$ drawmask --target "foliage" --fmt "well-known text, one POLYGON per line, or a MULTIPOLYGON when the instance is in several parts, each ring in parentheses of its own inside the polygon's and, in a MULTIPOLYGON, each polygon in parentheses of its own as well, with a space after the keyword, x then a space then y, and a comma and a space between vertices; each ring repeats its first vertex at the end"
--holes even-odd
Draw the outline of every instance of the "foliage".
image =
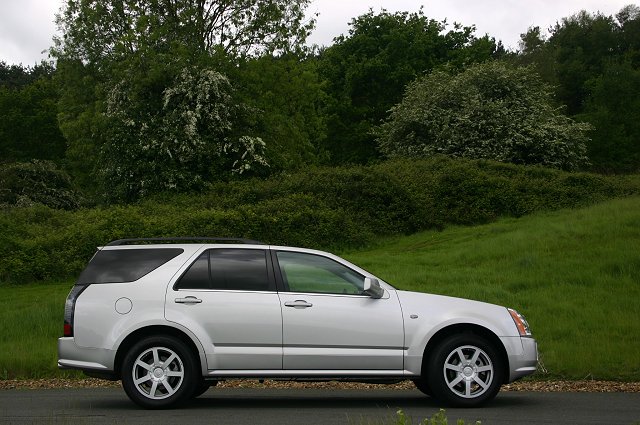
MULTIPOLYGON (((254 127, 260 123, 258 110, 239 101, 224 70, 236 73, 238 63, 261 54, 301 51, 308 32, 314 25, 314 20, 303 21, 308 0, 245 0, 236 2, 123 0, 107 3, 94 0, 67 0, 58 18, 58 25, 63 34, 51 51, 61 64, 59 81, 62 90, 60 123, 69 144, 68 157, 71 170, 83 187, 107 200, 129 201, 161 191, 193 190, 201 187, 204 181, 229 178, 229 173, 258 172, 267 165, 264 140, 255 134, 254 127), (93 177, 96 173, 100 176, 98 189, 93 177)), ((275 146, 269 151, 274 157, 278 155, 280 146, 275 146)))
POLYGON ((379 127, 379 142, 381 151, 391 157, 426 157, 438 154, 460 157, 489 159, 518 164, 537 164, 568 170, 575 170, 587 163, 585 143, 587 139, 585 132, 591 127, 586 124, 577 123, 558 112, 552 105, 550 90, 540 79, 531 68, 515 68, 501 62, 488 62, 471 66, 461 73, 453 75, 444 71, 436 71, 410 84, 402 101, 391 110, 390 118, 379 127))
POLYGON ((317 62, 315 58, 290 54, 276 57, 272 56, 264 56, 241 61, 236 69, 229 72, 229 76, 235 83, 237 100, 260 113, 252 115, 250 124, 265 143, 265 157, 271 173, 286 170, 298 169, 317 162, 322 155, 321 144, 325 136, 326 128, 325 119, 321 109, 325 99, 324 88, 317 71, 317 62))
POLYGON ((489 59, 503 48, 488 37, 477 38, 474 34, 475 27, 462 27, 456 23, 448 32, 446 23, 428 19, 421 10, 416 13, 401 12, 391 13, 383 11, 377 15, 372 11, 351 20, 349 34, 335 38, 333 45, 322 52, 319 70, 326 82, 329 98, 326 113, 328 117, 328 135, 325 142, 333 163, 355 162, 364 163, 377 157, 374 140, 370 129, 386 116, 389 108, 401 99, 405 85, 420 75, 446 63, 459 67, 489 59))
POLYGON ((100 189, 96 183, 97 166, 99 162, 99 153, 104 141, 104 137, 107 128, 102 112, 104 108, 102 98, 102 84, 93 67, 78 60, 59 60, 57 64, 58 68, 54 78, 61 94, 58 103, 58 122, 60 130, 67 142, 67 148, 65 154, 65 162, 66 168, 72 177, 75 185, 81 188, 88 197, 95 198, 100 189))
POLYGON ((76 209, 80 203, 80 197, 72 190, 69 176, 51 161, 33 160, 26 163, 6 163, 0 165, 0 206, 5 207, 9 206, 28 207, 37 204, 41 204, 54 209, 76 209))
POLYGON ((603 73, 598 77, 590 80, 589 87, 590 95, 583 113, 576 117, 593 125, 594 129, 591 134, 591 139, 587 144, 589 157, 592 158, 593 168, 599 171, 610 172, 614 171, 633 172, 640 170, 640 68, 635 68, 628 62, 620 64, 612 64, 605 66, 603 73))
POLYGON ((56 105, 58 94, 51 77, 53 70, 50 65, 43 63, 32 68, 23 68, 19 66, 6 66, 3 61, 0 65, 0 137, 0 161, 27 161, 31 159, 47 159, 58 160, 64 156, 65 142, 57 124, 57 115, 56 105))
POLYGON ((263 156, 264 143, 260 138, 244 135, 234 136, 232 118, 243 113, 242 106, 232 104, 230 83, 226 77, 209 68, 190 67, 182 69, 169 84, 165 82, 171 75, 172 69, 155 68, 156 74, 143 81, 121 80, 108 93, 105 116, 108 126, 99 168, 105 181, 102 185, 109 188, 108 196, 116 199, 133 200, 155 192, 188 190, 201 187, 204 180, 224 170, 242 173, 257 165, 267 166, 263 156), (166 88, 159 92, 166 83, 166 88))
POLYGON ((64 211, 38 206, 0 211, 0 281, 21 282, 76 276, 97 247, 111 240, 129 237, 196 236, 244 237, 269 243, 333 249, 365 246, 381 235, 405 234, 427 229, 441 228, 451 224, 474 224, 492 221, 502 216, 520 216, 536 211, 580 206, 606 199, 640 192, 640 182, 587 174, 569 173, 537 167, 526 167, 482 161, 456 160, 440 157, 419 161, 397 161, 366 167, 317 168, 264 180, 255 179, 214 184, 202 194, 162 195, 131 205, 64 211))
POLYGON ((19 89, 29 85, 44 77, 50 77, 55 71, 53 65, 44 61, 31 67, 27 66, 19 65, 14 64, 10 65, 3 61, 0 61, 0 87, 19 89))
POLYGON ((632 93, 639 92, 640 82, 634 75, 640 68, 640 8, 635 5, 627 5, 614 17, 599 13, 593 14, 583 11, 561 20, 551 29, 548 37, 541 33, 539 27, 532 27, 522 36, 521 53, 517 58, 518 63, 533 64, 544 79, 556 87, 557 99, 567 107, 567 113, 594 125, 595 131, 591 133, 592 139, 588 144, 588 154, 595 170, 610 172, 627 172, 639 169, 637 123, 640 119, 637 109, 633 107, 632 93), (617 87, 625 87, 624 91, 617 87))
POLYGON ((580 111, 587 96, 585 84, 588 80, 602 73, 604 64, 617 55, 619 51, 611 48, 617 45, 616 35, 617 27, 613 17, 603 15, 599 13, 592 15, 583 11, 575 15, 565 18, 552 29, 552 34, 549 40, 550 46, 556 59, 557 74, 559 86, 558 95, 562 102, 568 107, 567 112, 572 115, 580 111))
POLYGON ((177 2, 170 0, 121 0, 110 2, 95 0, 67 0, 56 21, 63 34, 53 51, 56 56, 77 59, 93 64, 115 63, 127 59, 130 55, 147 51, 162 53, 184 54, 185 51, 211 54, 220 48, 235 55, 292 50, 302 46, 308 33, 314 27, 314 20, 304 22, 304 12, 309 0, 243 0, 228 2, 209 0, 190 0, 177 2))

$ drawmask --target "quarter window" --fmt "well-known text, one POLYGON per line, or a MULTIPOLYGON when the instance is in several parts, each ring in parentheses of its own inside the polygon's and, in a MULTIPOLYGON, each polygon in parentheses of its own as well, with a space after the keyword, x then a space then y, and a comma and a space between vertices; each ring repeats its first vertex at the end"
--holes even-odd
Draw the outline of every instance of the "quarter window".
POLYGON ((189 268, 185 274, 181 278, 177 285, 177 289, 211 289, 211 286, 209 274, 209 251, 204 251, 198 258, 189 268))
POLYGON ((135 248, 133 249, 102 249, 96 253, 78 279, 77 284, 93 284, 134 282, 182 253, 184 249, 174 248, 135 248))
POLYGON ((331 259, 313 254, 279 251, 277 257, 283 280, 289 291, 297 292, 325 293, 358 295, 362 294, 364 283, 364 276, 345 266, 331 259))

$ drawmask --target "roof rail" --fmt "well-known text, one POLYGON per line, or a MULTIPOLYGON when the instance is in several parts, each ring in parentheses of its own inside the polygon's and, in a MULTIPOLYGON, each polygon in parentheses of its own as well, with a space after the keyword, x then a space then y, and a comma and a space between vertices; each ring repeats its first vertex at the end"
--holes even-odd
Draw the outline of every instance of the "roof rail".
POLYGON ((264 243, 259 241, 241 238, 230 238, 208 237, 154 237, 152 238, 140 238, 122 239, 111 241, 106 246, 119 246, 138 243, 139 242, 159 242, 164 243, 173 241, 188 242, 186 241, 193 242, 203 241, 219 243, 230 243, 249 244, 264 245, 264 243))

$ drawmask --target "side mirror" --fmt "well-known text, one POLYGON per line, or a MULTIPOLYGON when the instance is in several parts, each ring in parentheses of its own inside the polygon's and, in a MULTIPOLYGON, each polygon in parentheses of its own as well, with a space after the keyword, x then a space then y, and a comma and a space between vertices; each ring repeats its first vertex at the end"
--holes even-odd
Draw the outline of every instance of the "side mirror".
POLYGON ((384 294, 384 289, 380 285, 378 279, 366 277, 364 281, 363 294, 370 296, 372 298, 377 299, 381 298, 384 294))

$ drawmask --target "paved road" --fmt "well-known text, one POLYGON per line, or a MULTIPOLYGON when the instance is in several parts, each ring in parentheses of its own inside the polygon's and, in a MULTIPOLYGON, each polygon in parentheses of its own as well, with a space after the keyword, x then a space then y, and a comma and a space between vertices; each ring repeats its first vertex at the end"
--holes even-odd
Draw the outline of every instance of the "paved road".
MULTIPOLYGON (((438 412, 438 404, 414 390, 392 390, 378 389, 367 391, 306 389, 300 390, 252 389, 214 389, 180 409, 164 411, 147 411, 138 408, 129 401, 121 389, 0 390, 0 424, 116 424, 127 423, 160 425, 207 424, 231 424, 235 425, 256 424, 350 424, 354 425, 394 423, 395 412, 401 408, 415 423, 438 412)), ((546 393, 502 392, 490 406, 479 409, 446 409, 450 425, 459 418, 472 424, 481 419, 483 425, 514 424, 640 424, 640 394, 624 393, 546 393)))

